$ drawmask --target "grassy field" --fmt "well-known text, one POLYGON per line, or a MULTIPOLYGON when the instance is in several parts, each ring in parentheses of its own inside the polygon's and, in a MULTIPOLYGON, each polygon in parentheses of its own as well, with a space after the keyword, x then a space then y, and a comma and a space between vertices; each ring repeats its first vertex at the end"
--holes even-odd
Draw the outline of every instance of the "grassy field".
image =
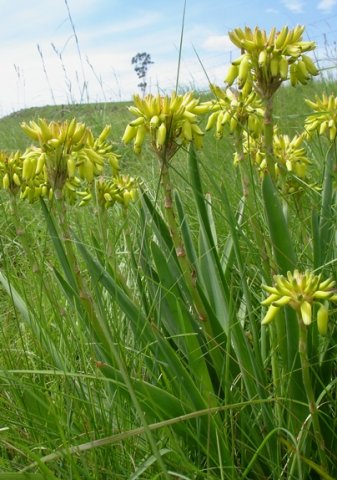
MULTIPOLYGON (((0 478, 82 479, 294 479, 337 478, 336 358, 336 313, 333 282, 336 278, 335 143, 317 135, 301 144, 309 161, 305 177, 293 172, 269 181, 269 175, 259 172, 251 153, 244 152, 245 163, 234 167, 235 134, 226 133, 217 141, 212 130, 206 133, 202 150, 195 152, 184 145, 170 161, 168 174, 154 153, 149 141, 144 143, 141 155, 135 155, 131 144, 124 145, 121 140, 126 126, 133 118, 125 103, 44 107, 23 110, 0 120, 0 143, 2 151, 26 150, 34 141, 25 134, 19 124, 33 120, 84 122, 97 138, 107 123, 112 126, 108 140, 119 157, 120 173, 138 178, 139 192, 136 202, 116 201, 110 209, 101 208, 97 189, 88 203, 80 208, 78 196, 70 206, 63 198, 36 198, 30 203, 19 198, 18 190, 1 190, 0 299, 0 478), (294 272, 292 287, 305 283, 308 307, 297 291, 301 308, 281 307, 271 325, 260 326, 269 306, 260 304, 268 295, 260 285, 275 285, 274 274, 285 275, 294 272), (329 329, 323 337, 316 318, 323 319, 329 301, 329 329), (304 306, 311 309, 312 323, 303 328, 304 306), (306 270, 322 276, 317 280, 305 277, 306 270), (295 268, 304 273, 297 285, 295 268), (248 193, 243 195, 247 177, 248 193)), ((303 98, 314 99, 315 94, 337 94, 336 83, 314 81, 305 86, 280 88, 274 99, 274 120, 280 132, 292 136, 303 133, 305 117, 312 111, 303 98)), ((1 174, 3 179, 9 157, 3 156, 1 174)), ((111 175, 107 164, 99 177, 111 175)), ((283 288, 280 299, 293 295, 283 288)), ((201 118, 200 126, 204 129, 208 118, 201 118)))

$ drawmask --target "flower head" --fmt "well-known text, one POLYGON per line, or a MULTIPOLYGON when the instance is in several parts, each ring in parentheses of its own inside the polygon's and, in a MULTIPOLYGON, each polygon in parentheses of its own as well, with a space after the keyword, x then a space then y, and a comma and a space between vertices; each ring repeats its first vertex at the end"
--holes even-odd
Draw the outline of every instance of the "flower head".
MULTIPOLYGON (((308 182, 308 175, 307 168, 310 163, 305 150, 303 147, 304 135, 296 135, 292 138, 285 134, 280 134, 276 126, 274 127, 273 144, 273 148, 275 163, 274 167, 275 171, 275 179, 284 192, 292 193, 301 191, 302 187, 302 181, 308 182)), ((265 152, 264 140, 262 135, 255 138, 244 132, 244 152, 255 164, 258 169, 263 175, 267 168, 267 164, 265 152)), ((234 164, 238 163, 237 153, 234 156, 234 164)))
POLYGON ((118 157, 112 150, 112 146, 106 139, 110 130, 110 126, 105 127, 99 137, 95 139, 90 129, 84 124, 75 120, 60 122, 48 122, 42 118, 36 122, 22 123, 23 130, 29 137, 38 142, 38 146, 30 146, 23 155, 22 177, 25 183, 25 187, 22 191, 21 198, 35 199, 42 194, 54 195, 58 198, 65 198, 69 203, 74 203, 78 196, 82 199, 90 200, 91 195, 88 189, 95 178, 103 173, 105 161, 108 160, 114 172, 118 172, 118 157))
POLYGON ((230 133, 234 132, 238 125, 248 131, 250 135, 257 136, 262 132, 264 111, 262 103, 255 92, 246 95, 241 91, 235 90, 228 88, 224 90, 217 86, 211 84, 211 89, 216 96, 216 100, 205 103, 201 105, 208 105, 210 113, 206 127, 206 132, 215 126, 215 135, 218 139, 222 137, 225 125, 228 125, 230 133))
POLYGON ((109 181, 99 179, 96 184, 96 193, 98 202, 102 207, 107 208, 113 206, 116 202, 126 207, 137 199, 138 193, 138 180, 135 178, 128 175, 119 175, 114 177, 109 181))
POLYGON ((305 126, 309 138, 316 130, 320 135, 324 135, 328 137, 330 141, 334 141, 337 133, 337 98, 332 94, 328 97, 324 92, 321 98, 316 95, 316 102, 306 99, 306 103, 316 112, 306 117, 305 126))
MULTIPOLYGON (((273 141, 273 149, 274 157, 276 161, 275 166, 275 175, 277 177, 287 172, 291 172, 300 178, 304 179, 306 176, 308 163, 310 163, 305 150, 302 146, 304 139, 304 135, 296 135, 292 138, 285 134, 280 134, 275 126, 274 130, 273 141)), ((250 140, 250 145, 248 145, 248 138, 246 147, 247 149, 251 148, 253 156, 261 171, 264 171, 267 167, 266 159, 265 156, 263 138, 260 136, 259 138, 250 140)))
POLYGON ((19 192, 22 181, 22 163, 23 163, 20 151, 8 153, 10 152, 0 151, 0 178, 2 182, 3 188, 9 191, 14 195, 19 192))
POLYGON ((198 114, 206 112, 209 107, 199 105, 199 99, 195 98, 191 92, 182 95, 178 95, 174 93, 170 96, 148 95, 142 98, 138 95, 134 95, 134 106, 129 107, 129 111, 138 118, 129 123, 126 128, 122 139, 125 144, 129 143, 133 140, 135 153, 140 154, 146 135, 150 134, 152 146, 160 156, 164 153, 168 158, 172 157, 180 145, 186 145, 193 141, 197 149, 201 148, 203 133, 198 124, 198 114))
POLYGON ((337 295, 334 289, 335 283, 331 278, 321 282, 321 275, 316 275, 308 271, 302 273, 296 270, 292 273, 288 272, 286 277, 282 275, 274 275, 274 286, 261 285, 270 295, 261 304, 269 307, 265 316, 262 321, 263 325, 271 322, 281 308, 288 305, 296 311, 305 325, 310 325, 312 321, 312 305, 315 303, 319 305, 317 320, 318 329, 322 335, 326 334, 328 311, 325 302, 330 301, 337 302, 337 295))
POLYGON ((302 41, 302 37, 304 30, 303 26, 298 25, 293 30, 285 26, 278 33, 274 27, 268 35, 265 31, 256 27, 254 31, 247 27, 243 30, 238 27, 229 33, 230 40, 241 50, 242 54, 239 58, 233 61, 225 80, 230 86, 237 77, 240 89, 241 87, 247 94, 251 91, 253 86, 263 98, 270 98, 284 80, 290 76, 291 83, 294 87, 298 83, 306 84, 311 77, 318 74, 318 70, 309 56, 304 53, 315 49, 315 43, 302 41))

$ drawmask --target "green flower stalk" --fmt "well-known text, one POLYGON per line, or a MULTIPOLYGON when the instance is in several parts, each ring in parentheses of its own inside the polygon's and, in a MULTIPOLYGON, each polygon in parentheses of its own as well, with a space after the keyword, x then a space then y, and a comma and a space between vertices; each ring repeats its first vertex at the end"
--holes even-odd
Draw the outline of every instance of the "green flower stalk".
POLYGON ((187 146, 192 143, 197 149, 202 147, 204 133, 198 125, 199 115, 208 112, 210 108, 208 104, 199 104, 199 99, 194 97, 193 91, 179 96, 174 92, 171 96, 149 95, 142 98, 138 95, 134 95, 134 106, 129 107, 129 111, 138 118, 127 125, 122 139, 125 145, 133 141, 135 153, 140 154, 146 137, 150 137, 151 145, 159 160, 161 170, 160 175, 162 189, 164 196, 164 205, 166 218, 176 255, 185 281, 191 294, 196 312, 201 320, 206 320, 203 303, 197 290, 192 266, 188 260, 183 242, 175 216, 173 196, 172 194, 173 188, 170 177, 169 168, 170 161, 181 146, 187 146))
POLYGON ((321 98, 316 95, 316 103, 306 98, 305 101, 314 111, 314 113, 308 116, 305 121, 305 128, 309 139, 315 131, 320 135, 325 135, 332 143, 335 139, 337 134, 337 98, 332 94, 328 97, 324 92, 321 98))
POLYGON ((321 282, 321 275, 316 275, 308 271, 301 273, 296 269, 293 273, 288 272, 287 277, 279 275, 274 276, 274 286, 268 286, 264 285, 261 287, 270 294, 268 298, 260 303, 269 307, 267 312, 262 321, 263 326, 270 323, 275 317, 281 308, 288 305, 296 311, 299 329, 299 342, 298 347, 301 363, 302 377, 312 421, 313 428, 317 444, 319 457, 323 468, 327 471, 327 458, 325 450, 325 445, 320 426, 316 401, 312 385, 310 373, 310 365, 307 348, 307 328, 312 322, 312 307, 314 303, 319 305, 317 316, 317 324, 318 330, 321 335, 327 335, 328 313, 328 309, 326 303, 329 301, 337 302, 337 295, 334 288, 335 282, 329 278, 321 282))
POLYGON ((301 273, 296 269, 293 273, 288 272, 287 277, 280 275, 274 276, 274 286, 263 285, 262 288, 270 294, 265 300, 261 302, 263 306, 268 306, 268 310, 262 321, 263 326, 270 323, 275 317, 281 308, 288 305, 296 311, 304 325, 307 326, 312 323, 312 308, 315 303, 319 306, 317 317, 317 322, 318 330, 321 335, 326 335, 327 331, 328 311, 326 304, 327 301, 337 302, 337 295, 334 287, 336 282, 329 278, 321 282, 321 275, 316 275, 308 271, 301 273))
POLYGON ((199 99, 195 98, 192 92, 182 95, 178 95, 174 93, 170 96, 154 96, 150 94, 142 98, 138 95, 134 95, 134 106, 129 107, 129 111, 138 118, 128 124, 122 138, 123 142, 127 144, 133 141, 135 153, 140 154, 146 135, 150 136, 152 145, 159 157, 169 160, 182 145, 187 146, 192 140, 197 148, 201 148, 204 134, 198 124, 198 114, 208 111, 208 106, 199 105, 199 99))
POLYGON ((305 54, 315 48, 315 42, 306 42, 301 39, 305 28, 299 25, 290 30, 286 25, 278 33, 274 27, 268 35, 265 31, 256 27, 254 31, 247 27, 243 30, 238 28, 229 33, 230 40, 242 51, 241 56, 232 63, 225 80, 230 86, 237 78, 239 87, 246 94, 254 89, 260 96, 265 106, 264 123, 264 139, 266 158, 269 173, 274 179, 273 164, 273 101, 273 96, 282 83, 290 77, 291 84, 295 87, 298 83, 305 84, 313 76, 319 73, 310 57, 305 54))

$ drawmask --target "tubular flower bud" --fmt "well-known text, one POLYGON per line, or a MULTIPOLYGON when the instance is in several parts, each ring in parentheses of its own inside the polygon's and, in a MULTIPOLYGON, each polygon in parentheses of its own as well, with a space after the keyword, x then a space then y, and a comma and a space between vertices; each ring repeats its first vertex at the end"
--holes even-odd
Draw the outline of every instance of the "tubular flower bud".
POLYGON ((316 130, 319 135, 326 135, 332 143, 335 140, 337 132, 337 98, 332 94, 328 97, 324 92, 322 97, 316 96, 316 103, 307 99, 305 101, 314 111, 314 113, 308 116, 305 121, 305 128, 309 139, 316 130))
POLYGON ((149 95, 142 98, 138 95, 134 95, 134 105, 129 108, 130 113, 138 117, 127 125, 122 139, 126 144, 134 140, 134 150, 137 154, 141 152, 146 135, 150 136, 152 146, 161 159, 164 154, 169 160, 181 145, 187 145, 194 140, 196 148, 201 148, 200 136, 202 135, 200 128, 194 128, 198 123, 198 115, 209 112, 208 105, 205 104, 199 105, 199 99, 194 97, 193 92, 189 92, 183 95, 178 95, 174 92, 171 96, 149 95))
POLYGON ((297 25, 294 29, 290 29, 285 25, 278 33, 274 27, 269 34, 257 27, 252 31, 248 26, 243 29, 237 28, 229 33, 230 40, 242 51, 241 56, 233 61, 225 80, 230 87, 237 77, 240 88, 248 95, 254 86, 262 98, 270 98, 283 81, 287 79, 289 66, 291 84, 295 86, 298 82, 304 84, 313 76, 319 73, 311 58, 304 53, 315 49, 315 42, 303 42, 302 37, 305 27, 297 25))
POLYGON ((263 325, 269 323, 275 316, 279 309, 287 305, 296 311, 304 325, 308 326, 312 323, 313 305, 316 302, 319 306, 317 313, 317 322, 318 330, 321 335, 326 335, 327 331, 328 315, 328 309, 325 304, 321 302, 323 292, 324 298, 333 301, 337 301, 337 297, 334 292, 335 281, 328 279, 321 282, 321 275, 316 275, 308 271, 301 273, 297 269, 292 273, 288 271, 287 277, 280 275, 274 275, 274 287, 262 285, 262 288, 270 294, 261 304, 269 307, 262 321, 263 325))
POLYGON ((317 325, 319 333, 323 336, 327 336, 328 324, 328 313, 329 315, 328 308, 323 304, 321 304, 318 310, 317 315, 317 325))

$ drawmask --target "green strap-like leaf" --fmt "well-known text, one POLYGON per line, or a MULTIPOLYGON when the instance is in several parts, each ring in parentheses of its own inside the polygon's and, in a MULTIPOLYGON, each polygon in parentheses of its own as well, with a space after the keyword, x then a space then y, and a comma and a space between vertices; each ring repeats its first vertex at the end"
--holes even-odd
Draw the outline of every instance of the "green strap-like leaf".
POLYGON ((278 267, 280 273, 285 274, 289 271, 293 271, 296 267, 297 261, 296 254, 294 248, 294 243, 290 235, 289 229, 285 218, 283 212, 278 192, 274 185, 270 175, 266 174, 262 183, 262 190, 265 210, 266 214, 275 257, 278 267))

